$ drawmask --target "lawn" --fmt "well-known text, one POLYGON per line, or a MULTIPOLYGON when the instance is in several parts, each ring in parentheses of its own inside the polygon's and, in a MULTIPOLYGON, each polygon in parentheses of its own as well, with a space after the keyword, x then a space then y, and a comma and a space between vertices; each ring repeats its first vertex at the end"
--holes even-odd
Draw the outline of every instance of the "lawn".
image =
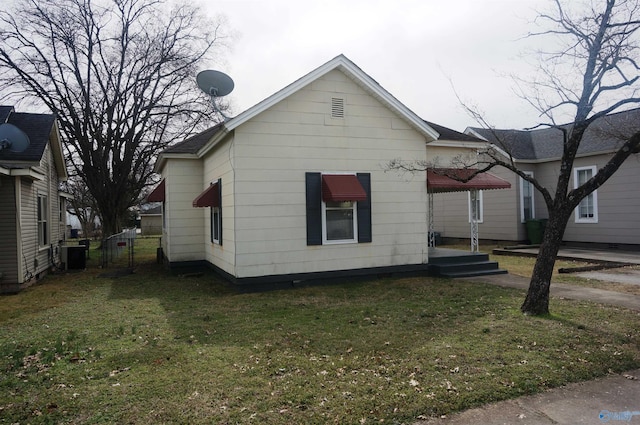
POLYGON ((551 317, 525 317, 519 312, 523 291, 475 283, 429 278, 384 279, 257 293, 238 294, 212 273, 199 276, 172 276, 154 263, 157 240, 137 239, 136 273, 118 278, 99 277, 105 271, 91 267, 86 271, 48 276, 42 283, 17 295, 0 297, 0 423, 92 423, 289 424, 413 423, 417 418, 439 415, 568 383, 640 367, 639 313, 581 302, 553 299, 551 317))

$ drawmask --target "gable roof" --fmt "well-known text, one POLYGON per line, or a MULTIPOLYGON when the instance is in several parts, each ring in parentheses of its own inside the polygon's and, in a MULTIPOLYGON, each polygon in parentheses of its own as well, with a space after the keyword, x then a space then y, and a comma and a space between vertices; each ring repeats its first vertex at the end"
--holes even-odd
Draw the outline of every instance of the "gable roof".
MULTIPOLYGON (((488 129, 472 127, 467 128, 467 132, 478 135, 491 142, 500 148, 511 153, 514 158, 521 160, 552 160, 561 158, 563 151, 563 130, 571 131, 572 124, 566 124, 556 128, 548 128, 525 131, 521 130, 488 129)), ((607 115, 596 120, 588 127, 578 150, 578 155, 589 155, 613 152, 623 144, 626 138, 630 137, 633 133, 640 131, 640 108, 607 115)))
POLYGON ((222 127, 224 123, 220 123, 212 127, 186 139, 164 150, 163 153, 170 154, 196 154, 222 127))
POLYGON ((402 118, 429 141, 442 140, 485 142, 473 136, 455 131, 422 119, 393 96, 372 78, 345 56, 341 54, 329 61, 267 98, 236 116, 164 150, 160 155, 155 167, 156 171, 161 169, 166 158, 176 155, 180 155, 184 157, 199 157, 229 132, 316 80, 334 70, 339 70, 364 90, 402 118))
POLYGON ((67 174, 55 115, 51 114, 19 113, 15 112, 13 107, 4 106, 0 106, 0 123, 8 123, 17 127, 21 130, 28 136, 30 143, 26 150, 22 152, 12 152, 7 149, 0 150, 0 167, 8 169, 22 169, 39 165, 48 144, 50 144, 59 178, 66 178, 67 174))
POLYGON ((438 139, 438 133, 419 117, 387 91, 377 82, 345 56, 341 54, 312 71, 274 94, 225 123, 225 125, 230 131, 294 93, 314 81, 334 70, 339 70, 376 99, 403 118, 414 128, 431 140, 438 139))
POLYGON ((446 140, 468 142, 478 142, 485 143, 484 140, 469 134, 462 133, 457 131, 426 120, 425 121, 428 125, 439 133, 439 136, 437 140, 446 140))

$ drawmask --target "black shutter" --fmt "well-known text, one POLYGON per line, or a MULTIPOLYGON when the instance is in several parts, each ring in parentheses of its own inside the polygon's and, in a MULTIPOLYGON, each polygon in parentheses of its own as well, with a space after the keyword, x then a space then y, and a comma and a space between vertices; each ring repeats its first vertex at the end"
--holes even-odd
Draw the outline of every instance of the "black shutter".
POLYGON ((370 173, 358 173, 357 177, 367 195, 367 199, 363 201, 358 201, 357 206, 358 234, 358 242, 361 243, 372 242, 372 233, 371 210, 371 190, 370 173))
POLYGON ((223 245, 222 222, 223 222, 222 217, 223 219, 222 212, 222 182, 220 177, 217 182, 218 186, 218 196, 219 214, 219 218, 218 223, 219 227, 218 231, 219 231, 218 235, 219 239, 219 245, 223 245))
POLYGON ((322 245, 322 206, 321 173, 313 172, 309 172, 305 174, 306 186, 306 214, 307 236, 307 245, 322 245))

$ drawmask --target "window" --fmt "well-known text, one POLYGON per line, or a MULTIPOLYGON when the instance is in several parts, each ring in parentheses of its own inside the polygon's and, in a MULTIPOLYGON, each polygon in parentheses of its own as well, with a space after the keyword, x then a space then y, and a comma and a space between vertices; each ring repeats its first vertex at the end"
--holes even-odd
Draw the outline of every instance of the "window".
POLYGON ((348 174, 324 174, 311 172, 306 174, 307 241, 307 245, 315 245, 349 243, 363 243, 372 241, 371 228, 370 173, 348 174))
MULTIPOLYGON (((523 223, 531 219, 535 218, 534 189, 533 184, 521 178, 520 179, 520 200, 521 220, 523 223)), ((524 172, 528 176, 533 177, 533 172, 524 172)))
POLYGON ((352 201, 330 202, 323 202, 323 243, 338 242, 358 242, 355 238, 357 230, 357 202, 352 201))
POLYGON ((473 217, 475 217, 475 221, 479 223, 483 222, 483 190, 477 190, 477 195, 474 204, 472 201, 471 192, 468 192, 469 214, 469 222, 471 222, 473 217))
POLYGON ((44 246, 49 244, 48 215, 48 200, 46 195, 38 195, 37 200, 37 219, 38 241, 39 246, 44 246))
POLYGON ((222 245, 222 183, 220 178, 216 182, 211 182, 209 186, 194 199, 192 203, 192 207, 210 207, 210 237, 211 243, 222 245))
MULTIPOLYGON (((596 190, 583 199, 575 210, 575 223, 598 223, 597 192, 596 190)), ((596 171, 596 166, 590 166, 588 167, 580 167, 574 169, 574 188, 577 188, 585 183, 595 175, 596 171)))
POLYGON ((221 243, 221 212, 220 207, 211 207, 211 242, 219 244, 221 243))

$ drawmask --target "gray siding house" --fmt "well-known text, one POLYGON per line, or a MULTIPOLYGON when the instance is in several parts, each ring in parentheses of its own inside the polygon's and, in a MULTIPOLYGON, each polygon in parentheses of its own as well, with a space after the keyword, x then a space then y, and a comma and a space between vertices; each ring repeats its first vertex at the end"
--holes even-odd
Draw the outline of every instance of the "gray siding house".
MULTIPOLYGON (((640 155, 634 153, 607 182, 579 205, 569 222, 562 241, 575 245, 588 244, 634 249, 640 247, 640 192, 637 187, 640 177, 640 155)), ((541 195, 527 182, 508 170, 496 166, 491 172, 512 183, 510 190, 484 191, 480 197, 479 220, 480 239, 503 241, 527 242, 526 219, 547 219, 547 209, 541 195)), ((498 129, 491 130, 469 127, 465 133, 487 140, 506 154, 510 153, 520 169, 529 172, 553 193, 560 164, 563 146, 563 138, 561 129, 548 128, 525 131, 498 129)), ((608 115, 594 122, 587 130, 575 161, 571 184, 575 185, 595 174, 611 157, 626 137, 640 129, 640 108, 608 115)), ((447 193, 436 197, 434 208, 435 228, 446 238, 466 238, 469 231, 469 199, 467 193, 447 193)))
POLYGON ((66 232, 65 194, 59 191, 59 183, 67 178, 67 174, 55 115, 45 114, 17 113, 12 106, 0 106, 0 124, 8 123, 17 127, 27 135, 30 141, 28 148, 21 152, 13 152, 9 148, 0 149, 0 234, 5 242, 0 247, 0 293, 15 293, 34 282, 60 261, 60 248, 66 232))

